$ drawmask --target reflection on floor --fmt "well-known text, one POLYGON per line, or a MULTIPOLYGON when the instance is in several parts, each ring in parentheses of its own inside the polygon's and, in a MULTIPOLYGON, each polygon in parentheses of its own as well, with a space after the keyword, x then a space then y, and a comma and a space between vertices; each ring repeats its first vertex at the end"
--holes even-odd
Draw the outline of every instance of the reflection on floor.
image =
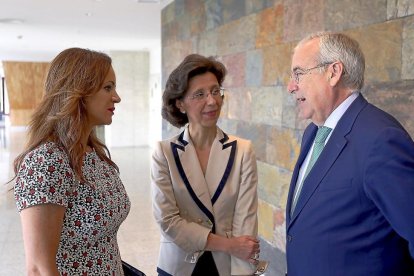
MULTIPOLYGON (((112 158, 120 168, 122 180, 130 197, 132 205, 130 213, 118 232, 118 238, 121 254, 123 259, 143 271, 149 276, 156 275, 156 266, 159 249, 159 231, 152 216, 152 212, 150 192, 149 169, 150 148, 110 148, 112 158)), ((14 158, 21 150, 25 142, 25 128, 7 127, 0 145, 0 225, 0 276, 19 275, 25 275, 24 252, 19 216, 15 206, 13 194, 9 186, 4 185, 13 175, 11 164, 14 158)))

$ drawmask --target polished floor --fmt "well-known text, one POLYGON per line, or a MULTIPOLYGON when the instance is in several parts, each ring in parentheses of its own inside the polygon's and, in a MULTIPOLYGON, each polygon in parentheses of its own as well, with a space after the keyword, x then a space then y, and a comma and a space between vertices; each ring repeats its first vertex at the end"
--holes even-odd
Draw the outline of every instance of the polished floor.
MULTIPOLYGON (((156 266, 159 249, 159 232, 152 215, 150 191, 149 168, 150 148, 116 148, 110 149, 113 159, 119 166, 121 173, 121 177, 129 195, 132 203, 130 214, 118 232, 118 239, 122 258, 144 272, 147 276, 156 275, 156 266)), ((26 132, 24 128, 12 127, 6 125, 0 128, 0 224, 0 276, 14 276, 25 275, 24 251, 19 216, 15 206, 13 195, 9 185, 4 185, 13 175, 11 164, 15 156, 19 153, 25 142, 26 132)))

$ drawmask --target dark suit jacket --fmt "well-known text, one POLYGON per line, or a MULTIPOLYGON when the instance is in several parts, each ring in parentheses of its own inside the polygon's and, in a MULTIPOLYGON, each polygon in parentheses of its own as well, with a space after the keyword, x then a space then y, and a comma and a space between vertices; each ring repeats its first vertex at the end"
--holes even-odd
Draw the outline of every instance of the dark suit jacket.
POLYGON ((370 104, 360 95, 350 106, 338 123, 319 158, 306 178, 294 214, 290 216, 292 198, 300 167, 313 142, 317 129, 313 123, 306 128, 302 141, 301 152, 292 177, 286 211, 288 276, 305 275, 331 276, 336 275, 368 276, 387 275, 414 275, 414 144, 409 135, 397 121, 390 115, 370 104))

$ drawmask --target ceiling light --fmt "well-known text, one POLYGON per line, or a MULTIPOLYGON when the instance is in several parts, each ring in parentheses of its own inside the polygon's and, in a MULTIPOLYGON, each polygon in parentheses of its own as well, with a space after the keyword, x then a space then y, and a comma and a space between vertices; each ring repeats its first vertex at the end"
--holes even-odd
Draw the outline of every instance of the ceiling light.
POLYGON ((24 23, 24 20, 16 18, 0 18, 0 25, 1 23, 6 24, 20 24, 24 23))
POLYGON ((157 0, 134 0, 134 2, 141 3, 158 3, 161 1, 157 0))
POLYGON ((86 11, 85 16, 90 17, 94 14, 91 12, 87 12, 86 11))

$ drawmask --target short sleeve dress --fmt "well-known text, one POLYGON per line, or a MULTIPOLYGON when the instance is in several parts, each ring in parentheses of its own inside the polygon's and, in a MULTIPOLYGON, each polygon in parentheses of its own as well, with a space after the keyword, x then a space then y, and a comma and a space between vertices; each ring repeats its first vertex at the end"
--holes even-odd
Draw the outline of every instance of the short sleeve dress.
POLYGON ((59 271, 61 275, 123 275, 120 254, 117 241, 117 232, 121 224, 128 215, 130 208, 130 201, 116 169, 106 162, 100 159, 95 151, 85 154, 82 170, 87 183, 80 183, 75 179, 73 171, 70 166, 67 154, 56 143, 49 142, 41 145, 26 155, 17 175, 14 193, 19 212, 31 206, 48 203, 60 205, 66 208, 60 242, 56 258, 59 271))

